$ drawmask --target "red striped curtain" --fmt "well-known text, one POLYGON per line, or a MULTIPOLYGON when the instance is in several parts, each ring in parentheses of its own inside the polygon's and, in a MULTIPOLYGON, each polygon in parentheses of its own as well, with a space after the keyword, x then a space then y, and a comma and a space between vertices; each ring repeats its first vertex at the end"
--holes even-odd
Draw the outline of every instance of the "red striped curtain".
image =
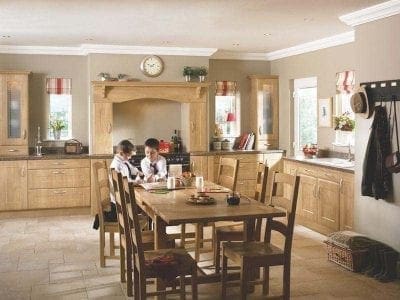
POLYGON ((353 71, 343 71, 345 72, 340 72, 336 73, 336 89, 338 93, 348 93, 346 94, 352 93, 355 87, 355 72, 353 71))
POLYGON ((47 78, 46 81, 46 90, 48 94, 71 94, 72 80, 69 78, 47 78))
POLYGON ((216 96, 234 96, 236 93, 236 89, 237 85, 236 82, 232 81, 216 81, 216 96))

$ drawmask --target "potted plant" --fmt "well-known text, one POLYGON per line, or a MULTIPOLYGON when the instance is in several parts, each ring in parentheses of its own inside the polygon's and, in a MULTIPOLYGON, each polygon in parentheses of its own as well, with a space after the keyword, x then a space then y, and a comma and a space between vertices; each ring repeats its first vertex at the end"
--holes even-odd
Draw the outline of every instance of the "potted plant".
POLYGON ((55 140, 59 140, 61 135, 61 130, 66 128, 67 125, 65 121, 61 119, 51 119, 49 125, 50 129, 52 129, 54 138, 55 140))
POLYGON ((203 66, 203 67, 198 68, 197 75, 198 73, 199 80, 200 82, 204 82, 205 81, 205 77, 206 77, 208 73, 206 67, 203 66))
POLYGON ((109 73, 102 72, 97 75, 101 78, 101 81, 111 80, 109 79, 111 78, 109 73))
POLYGON ((337 116, 334 117, 335 130, 346 131, 353 131, 355 127, 355 120, 351 119, 348 112, 346 112, 341 115, 337 116))
POLYGON ((186 66, 183 69, 183 75, 185 78, 186 82, 189 82, 191 80, 191 76, 194 75, 194 71, 192 67, 186 66))
POLYGON ((128 75, 124 74, 119 74, 117 75, 118 81, 127 81, 128 79, 128 75))

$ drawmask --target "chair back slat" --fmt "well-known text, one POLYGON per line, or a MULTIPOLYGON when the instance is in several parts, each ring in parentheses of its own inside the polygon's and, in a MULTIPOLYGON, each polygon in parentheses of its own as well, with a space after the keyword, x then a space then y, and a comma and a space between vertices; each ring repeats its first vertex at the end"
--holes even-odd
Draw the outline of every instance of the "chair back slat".
POLYGON ((133 183, 128 181, 127 177, 123 177, 122 183, 123 185, 123 189, 127 199, 129 199, 129 204, 126 205, 129 219, 129 226, 130 240, 132 247, 135 263, 138 270, 140 274, 144 274, 145 266, 144 251, 142 241, 141 229, 139 221, 138 210, 134 189, 133 183))
MULTIPOLYGON (((255 194, 254 199, 262 203, 265 203, 266 191, 267 182, 268 174, 268 168, 265 164, 261 163, 258 163, 257 170, 256 183, 255 194)), ((261 234, 262 222, 262 218, 260 218, 256 220, 255 233, 256 240, 260 240, 261 234)))
POLYGON ((239 160, 233 158, 221 157, 218 169, 217 184, 218 184, 227 188, 233 191, 236 189, 237 178, 237 174, 239 166, 239 160))
POLYGON ((104 218, 102 213, 105 207, 110 205, 110 190, 109 175, 106 162, 104 159, 104 161, 98 162, 93 163, 95 189, 97 204, 97 211, 99 218, 100 224, 104 224, 104 218))
POLYGON ((272 184, 270 192, 268 205, 275 207, 284 209, 286 212, 286 223, 276 220, 268 219, 266 227, 264 240, 269 243, 271 240, 271 231, 274 230, 285 236, 285 244, 284 249, 285 255, 290 255, 293 236, 294 225, 298 194, 300 177, 274 171, 270 179, 272 184), (288 189, 288 198, 277 196, 277 188, 278 184, 285 184, 288 189))

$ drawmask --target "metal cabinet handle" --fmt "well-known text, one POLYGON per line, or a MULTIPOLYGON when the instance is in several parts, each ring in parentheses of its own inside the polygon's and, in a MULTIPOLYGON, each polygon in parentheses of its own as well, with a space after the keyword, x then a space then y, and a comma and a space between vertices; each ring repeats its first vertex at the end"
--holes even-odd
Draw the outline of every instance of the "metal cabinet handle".
POLYGON ((27 135, 27 132, 25 128, 23 131, 23 134, 22 135, 23 139, 26 139, 27 135))
POLYGON ((52 193, 59 195, 67 193, 67 191, 55 191, 52 193))
POLYGON ((196 128, 195 123, 193 120, 191 123, 191 132, 194 132, 195 130, 195 126, 196 128))
POLYGON ((51 173, 56 174, 65 174, 65 172, 63 171, 54 171, 51 173))
POLYGON ((260 135, 262 134, 261 129, 262 127, 260 125, 258 130, 260 135))
POLYGON ((238 185, 244 185, 244 182, 238 182, 238 185))
POLYGON ((21 177, 25 177, 25 167, 22 167, 21 170, 21 174, 20 172, 21 177))
POLYGON ((317 198, 316 194, 316 190, 317 186, 318 185, 314 184, 313 193, 314 198, 317 198))
POLYGON ((107 128, 107 133, 111 134, 112 130, 112 124, 110 123, 108 123, 107 128))
POLYGON ((343 182, 343 178, 341 178, 339 184, 339 192, 342 193, 343 182))
POLYGON ((8 152, 17 152, 19 150, 15 149, 8 149, 8 152))
POLYGON ((320 189, 321 189, 319 185, 318 187, 317 198, 321 197, 320 196, 320 189))
POLYGON ((60 162, 54 162, 53 165, 66 165, 66 163, 60 162))

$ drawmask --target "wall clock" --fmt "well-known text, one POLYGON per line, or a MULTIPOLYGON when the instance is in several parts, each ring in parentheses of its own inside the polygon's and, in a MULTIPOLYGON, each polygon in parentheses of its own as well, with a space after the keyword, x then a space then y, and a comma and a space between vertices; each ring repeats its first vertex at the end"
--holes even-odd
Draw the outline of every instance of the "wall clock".
POLYGON ((153 55, 145 57, 141 63, 140 68, 144 75, 148 76, 149 77, 156 77, 160 75, 163 71, 164 67, 164 64, 161 58, 157 56, 153 55))

